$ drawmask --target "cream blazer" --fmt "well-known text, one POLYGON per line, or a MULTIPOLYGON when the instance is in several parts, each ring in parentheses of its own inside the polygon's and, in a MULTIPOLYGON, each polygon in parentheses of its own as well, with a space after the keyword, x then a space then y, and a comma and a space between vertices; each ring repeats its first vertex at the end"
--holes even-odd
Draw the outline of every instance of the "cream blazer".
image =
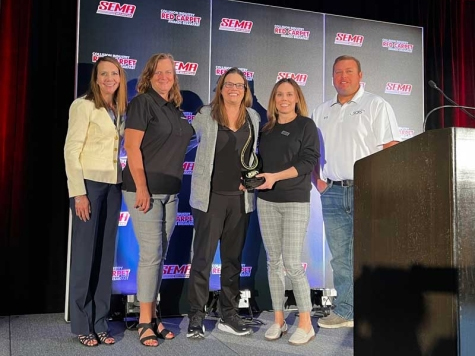
POLYGON ((115 126, 106 108, 96 109, 94 103, 81 97, 75 100, 70 106, 68 128, 64 149, 65 166, 69 193, 69 197, 87 194, 84 179, 100 182, 113 184, 122 183, 122 173, 118 162, 120 141, 124 128, 124 121, 121 117, 115 126))

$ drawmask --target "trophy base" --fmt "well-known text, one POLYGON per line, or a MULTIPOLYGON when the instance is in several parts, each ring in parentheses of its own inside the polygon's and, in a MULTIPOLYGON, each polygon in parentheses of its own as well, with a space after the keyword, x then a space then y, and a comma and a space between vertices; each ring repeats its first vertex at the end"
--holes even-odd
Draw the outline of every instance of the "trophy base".
POLYGON ((252 190, 261 185, 265 183, 265 178, 263 177, 257 177, 255 176, 259 174, 259 171, 255 170, 251 170, 253 171, 246 171, 242 172, 242 183, 245 188, 249 190, 252 190))
POLYGON ((248 190, 253 190, 261 185, 265 183, 265 178, 261 177, 263 178, 254 178, 246 181, 245 179, 243 182, 243 186, 248 190))

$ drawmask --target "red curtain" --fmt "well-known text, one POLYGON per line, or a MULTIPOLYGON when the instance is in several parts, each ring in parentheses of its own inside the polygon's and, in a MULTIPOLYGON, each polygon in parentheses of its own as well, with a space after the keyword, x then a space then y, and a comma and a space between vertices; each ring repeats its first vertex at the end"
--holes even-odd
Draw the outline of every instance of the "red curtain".
MULTIPOLYGON (((0 227, 9 236, 16 236, 20 227, 21 215, 24 196, 23 184, 25 180, 24 172, 25 164, 25 137, 27 128, 28 104, 28 65, 30 42, 30 18, 31 0, 2 0, 0 16, 0 51, 2 55, 0 70, 0 190, 0 204, 1 208, 0 219, 0 227)), ((15 239, 1 239, 1 244, 5 245, 7 241, 14 243, 15 239)))
MULTIPOLYGON (((453 84, 454 101, 460 105, 475 106, 475 48, 474 44, 475 34, 475 0, 462 0, 456 1, 455 18, 450 37, 453 42, 452 69, 452 74, 450 78, 453 84)), ((453 122, 452 126, 459 127, 475 127, 475 119, 468 116, 461 110, 457 110, 453 122)), ((475 117, 475 109, 470 111, 475 117)))
MULTIPOLYGON (((424 27, 425 59, 425 68, 426 82, 433 79, 447 96, 460 105, 475 106, 475 52, 473 46, 475 39, 475 0, 448 0, 447 1, 425 2, 419 5, 421 23, 424 27)), ((428 124, 428 129, 434 129, 448 127, 475 127, 475 120, 460 109, 448 108, 434 114, 428 124)), ((446 100, 442 94, 427 86, 425 96, 425 104, 426 112, 438 106, 451 103, 446 100)), ((475 110, 466 110, 470 112, 475 116, 475 110)))

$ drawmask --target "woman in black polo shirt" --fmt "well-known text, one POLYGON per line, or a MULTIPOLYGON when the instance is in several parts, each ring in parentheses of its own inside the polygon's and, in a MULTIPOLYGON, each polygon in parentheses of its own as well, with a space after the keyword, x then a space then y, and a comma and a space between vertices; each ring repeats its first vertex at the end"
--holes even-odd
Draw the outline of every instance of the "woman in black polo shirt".
POLYGON ((156 309, 156 302, 162 278, 163 265, 167 252, 169 240, 175 227, 178 205, 178 196, 181 186, 183 171, 183 163, 187 147, 193 134, 193 129, 179 108, 182 100, 172 55, 161 53, 152 56, 145 65, 137 85, 137 94, 128 105, 124 146, 127 153, 127 164, 123 173, 123 184, 124 198, 129 210, 139 246, 139 256, 137 286, 137 297, 140 303, 140 315, 138 327, 140 342, 146 346, 158 346, 158 337, 169 339, 175 338, 173 333, 165 328, 157 318, 156 309))

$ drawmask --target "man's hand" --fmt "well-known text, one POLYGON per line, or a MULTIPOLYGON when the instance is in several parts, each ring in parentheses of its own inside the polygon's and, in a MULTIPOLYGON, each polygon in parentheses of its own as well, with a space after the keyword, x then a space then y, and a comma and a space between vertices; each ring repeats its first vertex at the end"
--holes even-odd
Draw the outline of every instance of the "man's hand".
POLYGON ((317 184, 316 188, 319 193, 321 193, 327 188, 328 184, 323 180, 319 178, 317 180, 317 184))

